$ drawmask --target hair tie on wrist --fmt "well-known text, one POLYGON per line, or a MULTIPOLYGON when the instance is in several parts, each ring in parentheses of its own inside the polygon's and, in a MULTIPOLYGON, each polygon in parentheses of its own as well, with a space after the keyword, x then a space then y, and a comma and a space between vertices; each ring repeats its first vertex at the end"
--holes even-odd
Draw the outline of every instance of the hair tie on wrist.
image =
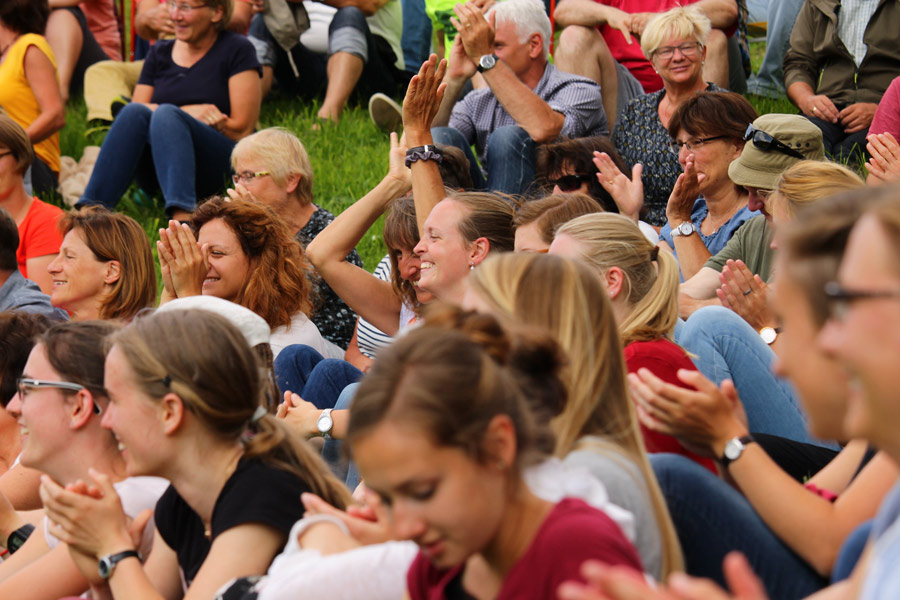
POLYGON ((425 146, 414 147, 406 151, 405 167, 410 168, 411 164, 418 161, 434 161, 438 163, 442 163, 442 156, 436 146, 432 145, 423 145, 425 146))

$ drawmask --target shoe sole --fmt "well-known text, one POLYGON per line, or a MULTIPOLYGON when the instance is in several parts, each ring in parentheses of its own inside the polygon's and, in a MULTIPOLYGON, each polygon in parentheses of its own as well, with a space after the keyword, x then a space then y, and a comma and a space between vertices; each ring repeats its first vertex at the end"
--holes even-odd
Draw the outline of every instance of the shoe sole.
POLYGON ((385 94, 377 93, 370 98, 368 107, 371 119, 381 130, 387 133, 394 132, 400 132, 402 129, 402 110, 399 104, 385 94))

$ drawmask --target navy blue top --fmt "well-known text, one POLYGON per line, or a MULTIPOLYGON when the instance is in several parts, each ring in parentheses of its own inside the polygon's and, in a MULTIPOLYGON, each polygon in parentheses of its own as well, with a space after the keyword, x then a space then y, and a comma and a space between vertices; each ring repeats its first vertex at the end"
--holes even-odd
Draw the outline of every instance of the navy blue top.
POLYGON ((175 40, 162 40, 152 46, 143 66, 138 83, 154 87, 151 103, 181 106, 195 104, 214 104, 224 115, 230 115, 231 109, 228 82, 233 75, 248 70, 255 70, 261 75, 261 69, 251 42, 244 36, 228 31, 220 32, 213 45, 202 58, 189 68, 178 66, 172 61, 172 51, 175 40))

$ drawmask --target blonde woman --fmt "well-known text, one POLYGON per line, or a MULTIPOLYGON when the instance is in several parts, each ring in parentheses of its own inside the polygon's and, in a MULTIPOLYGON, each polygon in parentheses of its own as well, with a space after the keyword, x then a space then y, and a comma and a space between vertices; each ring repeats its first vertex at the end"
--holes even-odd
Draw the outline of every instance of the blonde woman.
POLYGON ((626 385, 626 372, 612 307, 599 277, 580 262, 548 255, 517 253, 491 257, 472 273, 464 306, 549 331, 569 356, 568 368, 563 372, 563 379, 569 391, 564 407, 541 407, 544 413, 558 414, 550 422, 556 437, 555 453, 571 466, 584 467, 606 484, 611 501, 635 514, 636 545, 646 572, 661 580, 680 568, 682 563, 680 547, 663 499, 648 461, 626 385))

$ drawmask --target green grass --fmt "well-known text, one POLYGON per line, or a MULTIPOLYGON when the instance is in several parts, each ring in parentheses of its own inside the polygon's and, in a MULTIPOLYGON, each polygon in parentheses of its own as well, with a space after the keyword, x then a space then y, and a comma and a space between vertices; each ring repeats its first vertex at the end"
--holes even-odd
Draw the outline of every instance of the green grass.
MULTIPOLYGON (((352 107, 345 111, 340 123, 336 126, 328 124, 320 131, 312 131, 317 106, 284 99, 273 99, 263 105, 260 120, 262 127, 283 126, 297 134, 308 150, 314 173, 314 196, 316 204, 337 215, 375 186, 387 170, 389 143, 388 137, 376 128, 364 107, 352 107)), ((90 131, 85 121, 85 107, 83 101, 71 101, 67 111, 67 126, 62 130, 60 139, 62 154, 79 159, 86 144, 101 144, 105 131, 90 131)), ((116 208, 139 221, 147 232, 154 249, 159 227, 167 223, 160 198, 148 198, 133 185, 116 208)), ((382 224, 380 219, 356 246, 366 267, 372 271, 386 251, 381 237, 382 224)), ((774 100, 751 95, 749 99, 759 114, 775 112, 796 113, 796 108, 785 98, 774 100)), ((758 68, 764 49, 764 43, 752 43, 751 58, 754 69, 758 68)))

